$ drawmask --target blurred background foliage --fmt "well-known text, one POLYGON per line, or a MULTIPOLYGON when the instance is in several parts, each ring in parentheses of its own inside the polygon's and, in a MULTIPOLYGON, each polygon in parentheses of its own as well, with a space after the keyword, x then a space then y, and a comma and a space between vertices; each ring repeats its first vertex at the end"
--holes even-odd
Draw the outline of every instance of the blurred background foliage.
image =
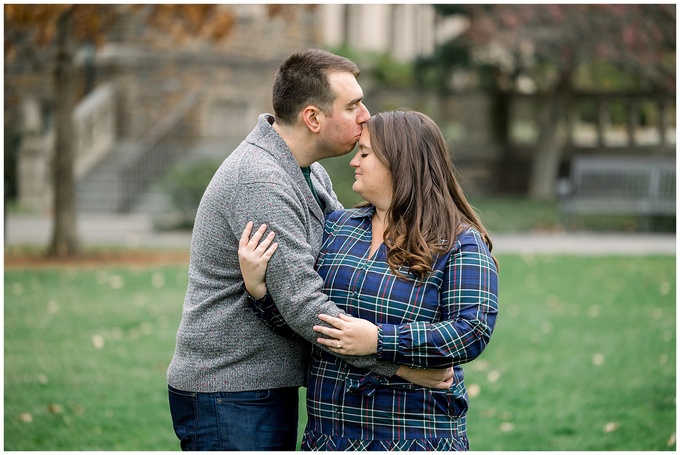
MULTIPOLYGON (((484 224, 491 233, 528 233, 535 232, 544 233, 570 231, 613 232, 676 232, 676 217, 662 216, 651 218, 629 215, 600 215, 594 214, 565 216, 560 209, 559 200, 531 200, 522 196, 470 197, 470 202, 479 213, 484 224)), ((155 217, 155 227, 160 230, 191 229, 196 211, 206 186, 221 163, 220 160, 205 158, 188 163, 180 163, 170 170, 159 185, 159 190, 168 198, 169 211, 155 217)), ((354 171, 348 164, 354 154, 322 160, 321 164, 325 167, 332 179, 334 190, 344 207, 352 207, 361 202, 362 198, 353 191, 354 171)), ((465 175, 459 173, 457 176, 464 189, 466 182, 465 175)))

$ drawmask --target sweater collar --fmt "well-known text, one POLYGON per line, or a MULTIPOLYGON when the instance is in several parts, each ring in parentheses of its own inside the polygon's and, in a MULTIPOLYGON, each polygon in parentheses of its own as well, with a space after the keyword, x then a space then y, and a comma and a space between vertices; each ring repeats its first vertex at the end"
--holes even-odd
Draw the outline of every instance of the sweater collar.
MULTIPOLYGON (((281 136, 274 130, 273 125, 275 119, 272 114, 264 113, 259 115, 257 125, 250 134, 246 137, 246 141, 262 149, 271 155, 281 167, 291 178, 297 186, 301 187, 313 215, 323 223, 325 218, 322 210, 307 184, 300 167, 291 150, 281 136)), ((313 163, 310 168, 313 175, 315 164, 313 163)))

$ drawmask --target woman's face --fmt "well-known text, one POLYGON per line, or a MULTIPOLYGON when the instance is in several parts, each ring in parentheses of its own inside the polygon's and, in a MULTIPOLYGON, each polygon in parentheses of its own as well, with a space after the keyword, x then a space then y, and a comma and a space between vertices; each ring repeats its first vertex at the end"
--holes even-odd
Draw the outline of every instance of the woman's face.
POLYGON ((368 128, 364 127, 363 131, 359 140, 359 147, 355 156, 350 162, 350 166, 355 169, 355 180, 352 189, 370 203, 376 206, 378 209, 386 211, 389 207, 393 193, 392 178, 391 171, 378 158, 371 148, 370 137, 368 128))

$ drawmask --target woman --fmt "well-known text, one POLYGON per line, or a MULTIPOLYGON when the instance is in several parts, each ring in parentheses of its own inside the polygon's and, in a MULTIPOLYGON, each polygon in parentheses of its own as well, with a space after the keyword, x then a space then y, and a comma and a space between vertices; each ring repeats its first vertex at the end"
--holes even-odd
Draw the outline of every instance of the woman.
MULTIPOLYGON (((307 402, 308 421, 301 449, 305 450, 468 450, 466 431, 467 397, 461 365, 477 358, 486 347, 496 322, 497 309, 497 264, 491 253, 492 243, 478 216, 468 203, 456 178, 446 142, 437 126, 428 116, 408 109, 375 115, 367 122, 360 139, 358 152, 349 164, 356 170, 353 189, 367 201, 355 209, 334 211, 326 219, 323 248, 316 264, 329 298, 353 317, 332 318, 322 314, 319 318, 331 325, 314 328, 323 336, 318 341, 340 355, 363 355, 377 353, 379 359, 418 368, 454 368, 453 385, 446 391, 417 386, 396 377, 386 378, 355 367, 315 347, 310 368, 307 402)), ((264 277, 266 262, 276 248, 271 234, 260 244, 263 228, 248 241, 249 232, 244 232, 239 254, 246 287, 255 299, 267 292, 264 277)), ((258 308, 261 315, 276 312, 272 302, 263 297, 258 308)))

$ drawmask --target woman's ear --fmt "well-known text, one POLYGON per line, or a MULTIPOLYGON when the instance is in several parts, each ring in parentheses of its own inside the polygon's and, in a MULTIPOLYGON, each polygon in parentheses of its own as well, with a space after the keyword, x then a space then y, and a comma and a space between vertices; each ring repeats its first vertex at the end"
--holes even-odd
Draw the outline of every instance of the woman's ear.
POLYGON ((302 112, 302 116, 306 126, 314 133, 318 133, 320 129, 320 116, 323 115, 316 107, 310 105, 305 108, 302 112))

